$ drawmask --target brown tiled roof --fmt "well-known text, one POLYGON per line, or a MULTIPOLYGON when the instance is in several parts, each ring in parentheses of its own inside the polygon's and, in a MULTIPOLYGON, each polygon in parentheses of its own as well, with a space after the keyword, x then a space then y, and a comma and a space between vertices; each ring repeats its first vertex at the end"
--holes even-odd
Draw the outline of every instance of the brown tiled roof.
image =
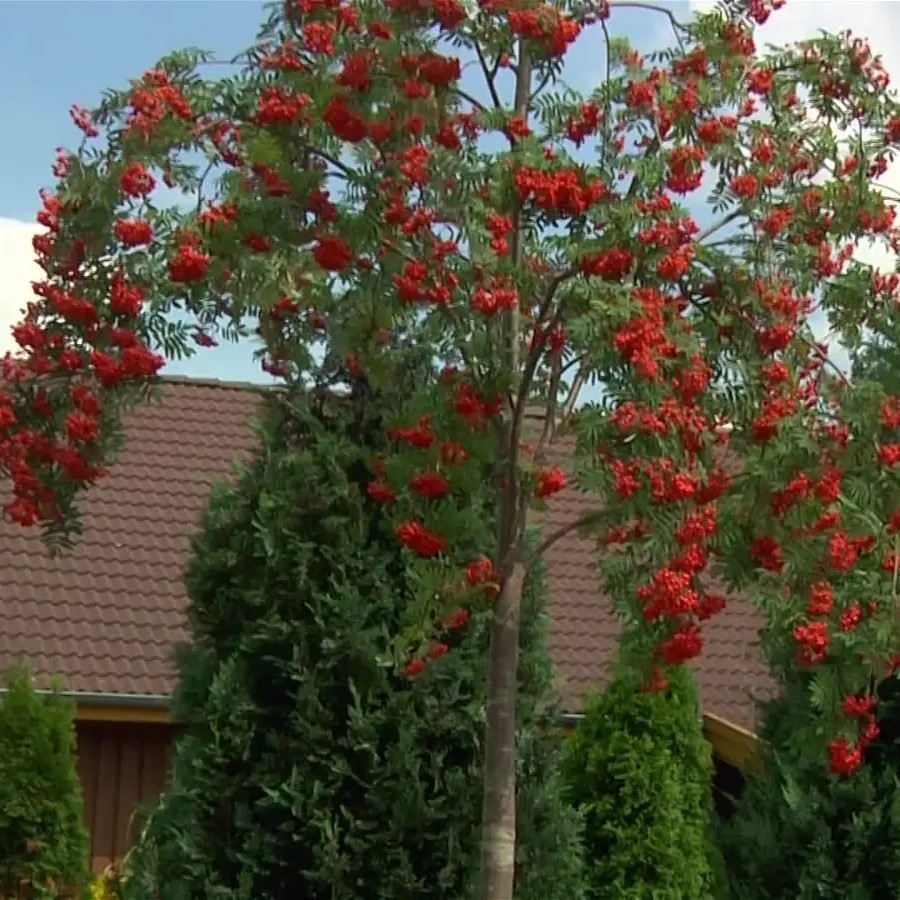
MULTIPOLYGON (((126 429, 126 448, 108 477, 88 492, 82 503, 84 531, 71 552, 51 560, 36 533, 0 520, 0 668, 21 659, 42 679, 57 673, 72 692, 121 695, 169 695, 173 689, 172 646, 185 637, 183 572, 189 554, 188 537, 198 524, 212 483, 229 478, 233 463, 251 455, 256 440, 249 426, 259 407, 258 389, 243 385, 167 378, 160 401, 135 412, 126 429)), ((594 544, 572 533, 552 547, 547 556, 551 595, 551 649, 564 682, 567 711, 577 712, 585 690, 601 684, 616 649, 618 624, 600 587, 594 544)), ((751 728, 755 713, 751 695, 769 689, 764 667, 753 651, 760 619, 737 600, 708 627, 707 647, 697 669, 705 709, 735 724, 751 728)), ((546 522, 547 531, 578 518, 588 507, 589 499, 571 487, 554 500, 546 522)))
POLYGON ((72 552, 50 559, 37 532, 0 520, 0 667, 20 658, 38 675, 60 674, 69 690, 76 692, 155 695, 172 693, 171 646, 184 637, 185 592, 182 575, 189 554, 188 537, 197 525, 212 483, 227 478, 233 462, 251 454, 255 440, 248 426, 259 405, 258 395, 247 387, 174 380, 163 387, 162 400, 137 410, 127 427, 125 451, 108 476, 88 491, 82 502, 84 529, 72 552))

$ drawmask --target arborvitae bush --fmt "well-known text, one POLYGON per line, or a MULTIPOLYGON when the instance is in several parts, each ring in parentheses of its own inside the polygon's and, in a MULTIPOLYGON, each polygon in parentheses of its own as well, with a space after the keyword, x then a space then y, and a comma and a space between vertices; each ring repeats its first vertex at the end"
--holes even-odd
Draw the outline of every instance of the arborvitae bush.
POLYGON ((769 750, 751 773, 732 819, 722 828, 722 845, 729 877, 728 896, 734 900, 896 900, 900 895, 900 686, 893 677, 880 685, 879 717, 883 735, 866 753, 866 765, 850 778, 835 778, 818 759, 806 758, 791 739, 798 718, 808 714, 808 685, 793 684, 784 696, 764 709, 762 736, 769 750))
POLYGON ((76 766, 73 708, 59 693, 39 694, 34 690, 29 672, 17 667, 9 672, 6 682, 6 693, 0 701, 0 896, 37 900, 45 898, 78 897, 87 889, 90 868, 88 835, 83 824, 82 794, 76 766))
MULTIPOLYGON (((412 900, 430 898, 461 900, 473 896, 479 861, 487 626, 486 613, 476 615, 451 651, 412 683, 400 674, 389 653, 404 624, 406 570, 395 540, 380 523, 380 511, 367 497, 366 443, 384 429, 367 427, 348 400, 344 413, 310 412, 303 404, 271 414, 262 433, 262 452, 233 488, 217 491, 197 538, 187 580, 193 641, 180 657, 181 682, 174 713, 188 727, 175 752, 172 787, 153 816, 131 861, 130 897, 151 898, 158 887, 165 900, 352 900, 412 900)), ((562 741, 553 733, 552 676, 540 606, 544 586, 539 576, 531 580, 522 639, 520 834, 518 900, 572 900, 580 895, 577 816, 562 800, 556 764, 562 741)))
POLYGON ((567 743, 566 772, 570 798, 583 813, 585 867, 589 898, 609 900, 707 900, 718 896, 720 877, 719 858, 711 839, 713 766, 710 747, 703 734, 697 697, 691 673, 685 669, 671 672, 669 689, 662 693, 643 693, 636 679, 618 674, 603 693, 588 699, 583 720, 567 743))

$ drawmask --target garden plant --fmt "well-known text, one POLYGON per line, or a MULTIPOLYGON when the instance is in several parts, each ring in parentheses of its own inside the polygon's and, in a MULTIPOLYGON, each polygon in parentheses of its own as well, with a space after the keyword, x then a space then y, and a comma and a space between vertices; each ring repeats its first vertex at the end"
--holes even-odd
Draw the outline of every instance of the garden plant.
MULTIPOLYGON (((222 896, 240 900, 363 898, 367 900, 457 899, 472 896, 478 873, 483 720, 490 610, 461 608, 448 615, 429 658, 436 663, 411 684, 391 663, 392 646, 408 623, 406 563, 383 506, 367 495, 369 454, 387 442, 380 419, 391 399, 374 396, 360 380, 349 397, 270 397, 261 421, 259 454, 233 485, 216 492, 196 539, 187 577, 191 639, 179 654, 180 684, 173 713, 185 730, 176 747, 171 783, 129 860, 126 900, 197 900, 222 896)), ((530 576, 523 603, 529 618, 521 636, 518 811, 521 823, 515 895, 523 900, 577 900, 581 893, 578 817, 561 795, 559 764, 563 746, 555 727, 554 686, 542 611, 546 591, 541 571, 530 576)), ((399 365, 397 393, 422 373, 421 361, 404 379, 399 365)), ((490 526, 489 505, 482 502, 481 536, 490 526)))
POLYGON ((24 900, 84 900, 90 879, 90 842, 83 824, 83 798, 76 767, 74 709, 57 688, 47 694, 37 693, 29 671, 14 667, 7 673, 4 693, 0 702, 0 897, 24 900))
POLYGON ((22 352, 6 361, 0 407, 0 464, 13 486, 6 514, 62 545, 77 526, 77 497, 102 475, 120 439, 122 414, 146 398, 163 357, 225 339, 257 335, 265 371, 309 390, 365 375, 374 386, 392 373, 391 356, 411 335, 431 346, 444 374, 423 380, 384 424, 391 451, 371 457, 368 496, 383 504, 408 566, 407 617, 392 663, 411 680, 450 661, 432 658, 447 615, 490 608, 480 891, 485 900, 510 900, 515 879, 518 661, 524 585, 539 553, 576 527, 595 533, 607 587, 629 633, 630 662, 650 689, 665 690, 669 671, 703 652, 703 625, 726 601, 708 588, 715 573, 766 613, 764 650, 778 678, 809 672, 808 710, 796 735, 804 756, 839 777, 853 777, 879 728, 869 686, 888 669, 895 651, 900 537, 900 397, 875 376, 847 377, 823 344, 822 322, 853 362, 874 346, 896 353, 899 279, 862 261, 861 247, 897 248, 894 197, 879 186, 900 141, 900 109, 867 42, 846 32, 761 52, 753 28, 779 12, 780 0, 729 0, 687 24, 653 2, 509 0, 291 0, 272 8, 249 52, 227 66, 193 50, 174 53, 90 110, 71 111, 85 140, 55 161, 56 185, 44 195, 36 251, 47 274, 15 335, 22 352), (593 497, 595 511, 546 535, 532 552, 526 539, 530 512, 552 502, 570 480, 593 497), (637 10, 671 27, 671 46, 646 56, 612 35, 618 15, 637 10), (597 85, 583 97, 569 85, 573 55, 584 45, 604 66, 597 85), (489 465, 498 490, 492 528, 482 530, 471 475, 489 465), (578 453, 565 464, 554 453, 564 432, 574 433, 578 453), (571 414, 584 384, 594 384, 595 400, 571 414), (538 428, 525 428, 535 403, 545 410, 538 428))
POLYGON ((700 710, 692 673, 685 666, 673 671, 667 690, 647 693, 629 672, 618 672, 604 691, 587 699, 584 716, 575 733, 568 739, 565 766, 569 800, 584 814, 583 835, 588 898, 615 900, 640 900, 647 897, 713 898, 721 896, 722 864, 713 839, 712 762, 711 748, 702 731, 700 710))

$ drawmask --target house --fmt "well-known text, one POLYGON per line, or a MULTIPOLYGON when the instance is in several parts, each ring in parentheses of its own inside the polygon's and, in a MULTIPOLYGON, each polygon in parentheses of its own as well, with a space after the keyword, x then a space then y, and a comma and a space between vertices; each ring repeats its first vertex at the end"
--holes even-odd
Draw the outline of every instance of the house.
MULTIPOLYGON (((186 636, 184 614, 186 597, 181 574, 188 560, 190 534, 197 526, 212 483, 229 478, 233 461, 249 458, 256 442, 249 425, 260 406, 259 387, 171 378, 163 380, 160 402, 136 410, 127 423, 125 450, 108 477, 89 491, 82 503, 84 531, 72 552, 51 560, 37 533, 0 521, 0 668, 22 660, 44 685, 50 675, 61 675, 76 706, 80 770, 96 869, 122 856, 135 836, 134 809, 153 802, 163 789, 174 732, 168 702, 175 685, 170 649, 186 636)), ((594 544, 571 533, 551 548, 547 557, 551 602, 551 649, 563 680, 566 722, 576 723, 585 691, 601 683, 616 650, 619 627, 601 588, 594 544)), ((696 667, 708 734, 721 765, 740 767, 752 751, 756 699, 771 690, 766 668, 753 649, 760 624, 759 614, 735 601, 707 628, 708 646, 696 667)), ((591 500, 570 487, 553 501, 546 528, 550 530, 578 518, 591 500)))

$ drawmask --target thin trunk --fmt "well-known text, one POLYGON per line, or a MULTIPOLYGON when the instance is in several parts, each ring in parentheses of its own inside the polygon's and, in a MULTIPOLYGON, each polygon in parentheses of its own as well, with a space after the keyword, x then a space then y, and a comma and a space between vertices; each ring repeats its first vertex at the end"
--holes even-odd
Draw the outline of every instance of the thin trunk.
POLYGON ((494 608, 488 668, 488 682, 482 848, 482 900, 512 900, 514 887, 516 844, 516 705, 520 620, 525 571, 524 561, 519 553, 511 565, 494 608))
MULTIPOLYGON (((519 342, 521 325, 518 307, 504 314, 503 336, 510 372, 519 383, 516 401, 510 419, 504 422, 499 437, 499 477, 497 562, 502 584, 500 595, 495 602, 489 649, 484 769, 484 791, 482 821, 482 900, 513 900, 516 850, 516 711, 518 687, 518 656, 522 596, 526 573, 523 542, 525 513, 520 493, 518 463, 521 426, 529 385, 520 372, 519 342)), ((516 115, 527 123, 532 71, 531 60, 524 41, 519 41, 514 110, 516 115)), ((525 236, 520 205, 517 201, 512 211, 514 223, 511 252, 513 263, 521 267, 524 258, 525 236)))

